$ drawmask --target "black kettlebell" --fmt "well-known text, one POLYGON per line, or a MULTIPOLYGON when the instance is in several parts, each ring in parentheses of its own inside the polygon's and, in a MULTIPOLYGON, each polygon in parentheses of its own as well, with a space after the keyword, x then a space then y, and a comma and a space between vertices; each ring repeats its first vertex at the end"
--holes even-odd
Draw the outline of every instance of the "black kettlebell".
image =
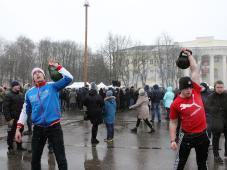
MULTIPOLYGON (((188 60, 188 56, 185 52, 184 54, 184 51, 181 51, 177 60, 176 63, 177 66, 182 69, 187 69, 190 65, 189 58, 188 60)), ((185 51, 188 51, 192 56, 192 51, 188 49, 185 51)))
POLYGON ((50 73, 50 78, 55 82, 59 80, 63 77, 57 70, 56 67, 52 66, 53 65, 48 65, 49 75, 50 73))

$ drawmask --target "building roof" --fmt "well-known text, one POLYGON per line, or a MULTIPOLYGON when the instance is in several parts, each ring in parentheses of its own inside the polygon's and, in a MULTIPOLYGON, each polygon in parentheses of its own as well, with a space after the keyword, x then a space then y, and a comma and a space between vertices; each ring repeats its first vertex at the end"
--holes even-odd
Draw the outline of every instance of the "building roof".
POLYGON ((185 47, 227 47, 227 40, 217 40, 213 38, 215 37, 211 36, 207 36, 209 37, 197 37, 195 40, 191 41, 179 42, 179 45, 185 47))

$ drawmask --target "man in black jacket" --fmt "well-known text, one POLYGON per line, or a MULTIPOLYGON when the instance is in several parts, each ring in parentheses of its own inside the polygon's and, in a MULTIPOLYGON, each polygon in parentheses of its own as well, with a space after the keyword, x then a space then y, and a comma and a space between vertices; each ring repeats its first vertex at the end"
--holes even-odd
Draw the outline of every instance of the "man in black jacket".
POLYGON ((224 133, 225 139, 225 155, 227 158, 227 104, 226 106, 227 100, 227 94, 224 90, 224 83, 220 80, 219 80, 215 82, 214 87, 214 93, 213 93, 209 95, 205 104, 205 108, 207 113, 211 116, 211 129, 213 136, 212 141, 213 149, 214 159, 216 163, 223 164, 224 162, 222 158, 220 157, 219 152, 219 142, 221 133, 225 132, 224 133))
POLYGON ((153 87, 153 90, 151 95, 152 107, 153 112, 152 113, 152 117, 151 122, 154 122, 155 118, 155 115, 157 115, 159 124, 161 121, 160 105, 161 100, 163 99, 163 95, 162 91, 161 91, 159 86, 156 83, 153 87))
MULTIPOLYGON (((16 130, 17 122, 19 118, 24 101, 24 97, 22 93, 20 92, 21 88, 21 87, 19 83, 20 82, 14 81, 11 84, 11 90, 6 94, 5 99, 3 105, 3 111, 5 118, 8 123, 8 134, 7 138, 8 150, 8 154, 12 154, 14 153, 13 148, 13 142, 16 130)), ((22 143, 17 143, 17 150, 24 150, 23 146, 22 148, 22 143)))

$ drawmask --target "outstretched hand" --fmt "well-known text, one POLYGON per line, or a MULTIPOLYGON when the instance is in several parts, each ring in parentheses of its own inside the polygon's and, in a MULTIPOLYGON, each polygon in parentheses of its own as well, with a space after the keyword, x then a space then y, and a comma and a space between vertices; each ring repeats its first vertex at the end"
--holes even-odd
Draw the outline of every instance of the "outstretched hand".
POLYGON ((59 65, 60 64, 53 59, 51 57, 48 61, 48 64, 57 68, 59 65))
POLYGON ((190 56, 191 55, 190 50, 186 48, 182 48, 182 50, 180 51, 182 51, 188 56, 190 56))

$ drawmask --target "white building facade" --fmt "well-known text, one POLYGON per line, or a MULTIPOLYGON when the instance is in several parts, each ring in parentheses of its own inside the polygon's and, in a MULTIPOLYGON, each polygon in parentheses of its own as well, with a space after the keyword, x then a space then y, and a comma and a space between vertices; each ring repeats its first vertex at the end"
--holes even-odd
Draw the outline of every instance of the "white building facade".
MULTIPOLYGON (((200 67, 201 78, 201 82, 206 82, 210 85, 213 86, 215 81, 219 80, 223 81, 226 86, 227 84, 227 77, 226 79, 227 68, 226 63, 227 65, 227 58, 226 60, 227 54, 227 40, 215 40, 214 37, 199 37, 195 39, 197 40, 185 42, 181 42, 178 44, 182 47, 185 47, 191 49, 200 67)), ((189 69, 185 70, 185 75, 189 74, 189 69)))

